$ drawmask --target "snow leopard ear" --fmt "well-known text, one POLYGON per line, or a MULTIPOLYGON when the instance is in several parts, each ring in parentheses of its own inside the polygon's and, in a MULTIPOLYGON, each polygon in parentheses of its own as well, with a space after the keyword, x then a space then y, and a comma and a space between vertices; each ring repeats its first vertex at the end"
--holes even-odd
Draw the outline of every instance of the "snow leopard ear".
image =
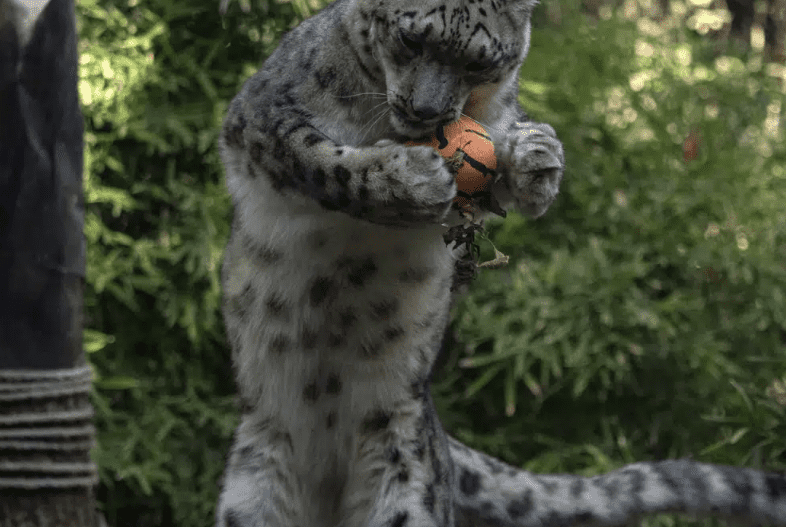
POLYGON ((16 0, 0 0, 0 28, 10 24, 16 32, 19 48, 22 49, 28 44, 35 28, 38 19, 50 0, 38 0, 34 1, 16 0))
POLYGON ((509 0, 508 4, 513 10, 518 11, 522 11, 527 15, 525 16, 530 16, 535 7, 540 4, 540 0, 509 0))

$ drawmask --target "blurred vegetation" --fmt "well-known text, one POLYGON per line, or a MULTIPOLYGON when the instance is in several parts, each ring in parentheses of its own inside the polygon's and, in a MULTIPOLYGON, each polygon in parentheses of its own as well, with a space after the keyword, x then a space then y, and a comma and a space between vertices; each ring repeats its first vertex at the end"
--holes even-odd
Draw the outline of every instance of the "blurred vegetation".
MULTIPOLYGON (((690 456, 711 462, 786 469, 786 216, 786 157, 783 98, 786 67, 763 60, 760 45, 733 51, 705 34, 709 2, 671 2, 670 14, 657 22, 644 15, 647 2, 628 1, 617 11, 603 5, 592 18, 566 0, 537 8, 531 53, 522 71, 522 102, 535 119, 552 123, 565 143, 569 166, 559 200, 545 217, 533 222, 514 214, 488 227, 495 244, 513 258, 506 271, 484 271, 455 310, 441 371, 433 388, 445 427, 465 442, 534 471, 592 474, 637 460, 690 456)), ((237 421, 231 367, 220 315, 219 269, 231 211, 215 146, 217 132, 229 100, 275 46, 282 32, 320 7, 305 0, 238 2, 221 18, 215 2, 78 0, 81 61, 80 91, 86 122, 86 235, 89 241, 85 346, 98 375, 94 396, 100 443, 94 454, 101 471, 100 500, 111 526, 210 526, 231 434, 237 421)), ((654 523, 673 526, 673 518, 658 518, 654 523)))

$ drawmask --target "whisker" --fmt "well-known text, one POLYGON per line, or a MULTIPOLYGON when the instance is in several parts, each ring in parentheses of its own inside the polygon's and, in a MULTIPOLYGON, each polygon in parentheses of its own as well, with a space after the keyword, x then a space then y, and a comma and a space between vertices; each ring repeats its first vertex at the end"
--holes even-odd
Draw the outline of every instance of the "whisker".
POLYGON ((387 116, 390 111, 389 107, 382 111, 379 116, 362 128, 366 128, 365 132, 361 138, 360 143, 363 143, 368 135, 376 124, 383 118, 387 116))
POLYGON ((375 111, 379 108, 383 106, 387 105, 387 101, 384 101, 380 103, 365 111, 362 115, 362 117, 364 117, 370 113, 375 111))
POLYGON ((488 130, 492 130, 496 132, 500 132, 501 131, 497 128, 493 126, 489 125, 471 117, 468 115, 460 111, 460 115, 466 117, 470 119, 481 126, 485 129, 488 130))
POLYGON ((385 94, 380 92, 362 92, 364 93, 359 93, 351 95, 341 96, 335 96, 338 98, 352 98, 357 97, 366 96, 385 97, 385 94))

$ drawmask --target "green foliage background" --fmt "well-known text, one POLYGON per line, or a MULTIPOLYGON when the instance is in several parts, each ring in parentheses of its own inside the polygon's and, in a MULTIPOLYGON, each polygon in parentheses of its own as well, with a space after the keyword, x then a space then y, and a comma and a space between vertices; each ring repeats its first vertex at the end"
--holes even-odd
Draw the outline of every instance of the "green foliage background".
MULTIPOLYGON (((588 19, 567 0, 556 4, 560 22, 537 10, 531 54, 522 72, 522 101, 535 119, 552 123, 565 143, 569 166, 560 199, 544 218, 533 222, 514 214, 490 227, 491 238, 512 260, 506 271, 484 271, 456 310, 434 396, 447 429, 470 444, 534 471, 592 474, 637 460, 690 455, 706 461, 783 469, 786 465, 786 220, 786 149, 784 145, 783 66, 768 65, 755 50, 731 57, 718 43, 686 29, 682 21, 696 14, 689 4, 673 0, 674 16, 661 23, 603 12, 601 19, 588 19), (699 146, 696 159, 683 160, 683 143, 688 136, 699 146)), ((273 48, 282 32, 318 7, 305 1, 236 3, 222 19, 215 2, 78 0, 82 98, 86 124, 86 235, 89 243, 85 345, 98 375, 94 396, 99 434, 100 500, 112 526, 209 526, 236 417, 232 376, 220 315, 219 269, 231 211, 214 142, 228 102, 273 48)))

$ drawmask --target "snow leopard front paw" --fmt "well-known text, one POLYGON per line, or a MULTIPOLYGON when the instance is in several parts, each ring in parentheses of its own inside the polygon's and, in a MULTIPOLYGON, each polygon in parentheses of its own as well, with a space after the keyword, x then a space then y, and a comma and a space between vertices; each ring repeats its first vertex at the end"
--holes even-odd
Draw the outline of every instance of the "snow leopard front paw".
POLYGON ((446 216, 456 195, 456 184, 454 176, 448 169, 443 158, 433 149, 427 146, 407 146, 385 142, 381 142, 374 146, 380 147, 383 154, 378 167, 381 173, 375 174, 370 183, 373 192, 377 192, 385 204, 379 212, 378 222, 407 226, 441 222, 446 216))
POLYGON ((562 145, 552 127, 546 124, 530 122, 525 124, 507 139, 507 140, 497 152, 502 166, 501 173, 507 188, 515 200, 517 207, 528 216, 537 217, 543 214, 554 200, 558 192, 564 169, 564 155, 562 145))

